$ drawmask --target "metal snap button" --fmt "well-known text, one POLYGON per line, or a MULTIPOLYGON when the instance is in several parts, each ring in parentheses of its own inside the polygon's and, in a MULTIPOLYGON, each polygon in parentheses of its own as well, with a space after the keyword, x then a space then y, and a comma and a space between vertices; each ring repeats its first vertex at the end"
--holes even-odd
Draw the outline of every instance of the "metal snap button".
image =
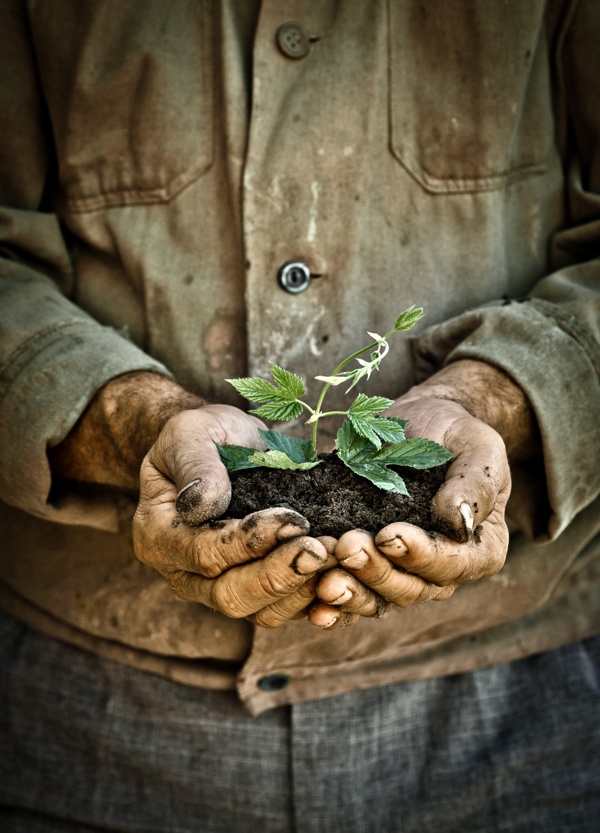
POLYGON ((286 674, 271 674, 259 679, 257 685, 262 691, 269 692, 276 692, 285 688, 290 682, 290 676, 286 674))
POLYGON ((311 281, 311 273, 307 264, 301 261, 291 260, 283 264, 278 271, 278 280, 281 287, 286 291, 292 294, 298 294, 308 289, 311 281))
POLYGON ((277 30, 276 35, 276 41, 282 53, 288 57, 294 59, 300 59, 306 56, 310 49, 310 35, 308 31, 302 24, 292 21, 284 22, 277 30))

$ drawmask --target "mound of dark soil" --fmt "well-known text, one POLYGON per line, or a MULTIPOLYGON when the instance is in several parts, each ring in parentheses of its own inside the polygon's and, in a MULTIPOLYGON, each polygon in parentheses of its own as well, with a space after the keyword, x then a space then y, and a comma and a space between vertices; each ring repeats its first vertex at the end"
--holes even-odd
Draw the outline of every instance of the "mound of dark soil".
POLYGON ((337 538, 348 529, 363 529, 374 534, 387 524, 397 521, 406 521, 427 529, 434 529, 431 513, 431 500, 444 480, 444 466, 423 470, 400 467, 396 469, 405 480, 409 496, 381 490, 365 478, 357 476, 341 462, 335 454, 327 454, 320 465, 308 471, 287 471, 271 469, 249 469, 232 473, 232 500, 225 517, 241 518, 252 512, 275 506, 293 509, 308 519, 311 525, 311 536, 330 535, 337 538))

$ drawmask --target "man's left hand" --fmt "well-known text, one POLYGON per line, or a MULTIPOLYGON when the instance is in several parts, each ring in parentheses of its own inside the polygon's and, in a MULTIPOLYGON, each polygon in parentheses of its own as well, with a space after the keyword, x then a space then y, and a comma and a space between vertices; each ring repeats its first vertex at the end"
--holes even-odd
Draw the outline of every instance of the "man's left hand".
POLYGON ((320 601, 310 612, 310 622, 319 627, 329 627, 338 622, 342 613, 377 618, 392 605, 406 607, 432 600, 446 600, 460 585, 491 577, 503 567, 508 547, 508 531, 504 515, 511 485, 508 456, 523 459, 539 450, 536 424, 524 394, 500 371, 483 363, 468 360, 455 363, 398 399, 387 413, 409 420, 408 429, 410 436, 423 436, 435 440, 455 455, 447 471, 445 481, 433 500, 433 513, 444 533, 427 531, 408 523, 392 523, 373 536, 361 530, 351 530, 340 537, 335 553, 340 566, 330 571, 320 580, 317 591, 320 601))

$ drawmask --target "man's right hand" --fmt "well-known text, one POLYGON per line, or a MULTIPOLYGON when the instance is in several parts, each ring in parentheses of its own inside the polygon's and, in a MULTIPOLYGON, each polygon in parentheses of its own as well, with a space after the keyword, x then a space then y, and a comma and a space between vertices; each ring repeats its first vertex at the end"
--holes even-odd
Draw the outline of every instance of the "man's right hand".
POLYGON ((231 617, 246 617, 264 627, 277 627, 289 619, 301 618, 315 597, 318 573, 336 564, 333 539, 320 541, 308 536, 309 524, 300 514, 283 509, 270 509, 239 520, 215 521, 228 507, 231 485, 214 443, 260 447, 259 420, 230 405, 209 405, 170 380, 154 373, 141 371, 118 376, 101 388, 66 438, 48 452, 53 475, 76 481, 101 484, 141 495, 132 528, 137 556, 164 576, 179 597, 203 603, 231 617))
POLYGON ((308 537, 309 524, 301 515, 290 510, 277 508, 254 513, 243 519, 214 520, 227 510, 232 487, 214 443, 261 447, 257 430, 263 423, 234 407, 223 405, 209 405, 178 413, 167 422, 142 463, 140 474, 140 499, 133 523, 134 546, 137 557, 163 575, 178 598, 198 602, 233 618, 245 617, 264 627, 276 627, 290 619, 299 617, 315 597, 317 575, 337 563, 332 554, 335 542, 308 537))

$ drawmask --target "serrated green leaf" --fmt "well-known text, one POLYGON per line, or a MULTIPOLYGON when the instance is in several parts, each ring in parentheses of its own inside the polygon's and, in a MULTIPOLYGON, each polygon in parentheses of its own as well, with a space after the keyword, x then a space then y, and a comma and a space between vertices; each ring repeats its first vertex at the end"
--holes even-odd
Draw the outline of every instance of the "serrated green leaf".
POLYGON ((245 378, 229 379, 226 380, 245 398, 252 402, 265 403, 278 398, 280 394, 277 388, 267 381, 257 377, 243 377, 245 378))
POLYGON ((234 445, 222 446, 215 443, 221 459, 227 470, 231 472, 246 469, 256 468, 258 464, 251 462, 250 458, 257 450, 249 448, 234 445))
POLYGON ((278 366, 272 362, 269 362, 273 378, 280 389, 280 393, 285 395, 289 400, 295 400, 303 396, 305 392, 305 388, 303 380, 298 376, 278 366))
POLYGON ((407 421, 397 420, 393 418, 377 416, 370 419, 370 425, 382 442, 390 443, 399 442, 406 439, 404 428, 407 421))
POLYGON ((394 331, 398 331, 407 330, 413 327, 424 314, 423 308, 415 308, 414 305, 409 308, 400 314, 396 320, 394 327, 394 331))
POLYGON ((377 416, 366 419, 357 418, 349 413, 349 419, 356 432, 370 441, 376 449, 380 449, 383 443, 398 443, 406 440, 404 428, 406 421, 377 416))
POLYGON ((381 448, 382 442, 393 442, 403 438, 403 431, 397 424, 391 421, 388 423, 386 419, 378 415, 393 403, 393 400, 383 397, 369 397, 361 393, 355 399, 348 412, 348 419, 356 432, 371 442, 377 449, 381 448))
POLYGON ((392 491, 404 495, 408 494, 404 480, 400 475, 389 469, 384 465, 374 461, 366 461, 360 462, 356 458, 350 462, 345 464, 358 475, 367 479, 374 483, 377 487, 387 491, 392 491))
POLYGON ((298 463, 313 462, 315 459, 315 454, 312 442, 304 439, 292 437, 277 431, 259 429, 258 432, 269 450, 280 451, 286 454, 291 461, 298 463))
MULTIPOLYGON (((346 421, 339 429, 336 442, 339 458, 358 475, 367 478, 381 489, 407 494, 406 487, 400 475, 388 467, 399 465, 417 468, 429 468, 448 461, 453 455, 441 446, 430 440, 421 438, 408 440, 400 438, 396 435, 393 442, 389 445, 379 448, 368 438, 358 432, 354 422, 346 421)), ((395 418, 374 417, 370 421, 364 420, 374 431, 373 425, 379 423, 388 423, 387 430, 398 431, 403 435, 407 421, 395 418)))
POLYGON ((271 371, 278 387, 263 379, 256 377, 248 377, 228 380, 237 391, 248 400, 261 404, 261 408, 251 411, 265 419, 276 421, 284 421, 298 417, 302 411, 302 405, 298 398, 303 395, 305 391, 304 384, 301 378, 281 368, 270 362, 271 371))
POLYGON ((352 415, 363 419, 377 415, 393 404, 393 400, 384 397, 376 396, 369 396, 359 393, 356 398, 349 408, 348 415, 352 415))
POLYGON ((370 420, 361 418, 361 417, 349 412, 348 414, 348 418, 352 426, 357 433, 372 443, 376 449, 380 449, 383 443, 374 429, 370 420))
POLYGON ((431 440, 424 438, 415 438, 392 444, 382 449, 378 457, 388 465, 408 466, 420 469, 429 468, 440 465, 452 459, 453 455, 442 446, 431 440))
POLYGON ((265 452, 259 451, 255 451, 249 461, 259 466, 282 470, 307 470, 312 468, 319 464, 319 460, 315 461, 298 463, 291 459, 285 452, 276 450, 270 450, 265 452))
POLYGON ((355 431, 352 425, 349 421, 344 421, 337 433, 336 440, 336 448, 341 459, 347 464, 358 454, 368 448, 375 450, 375 447, 364 437, 355 431))
POLYGON ((273 401, 262 405, 259 409, 250 410, 250 413, 255 414, 264 419, 275 421, 285 421, 297 418, 302 413, 302 405, 296 401, 280 400, 282 401, 273 401))

